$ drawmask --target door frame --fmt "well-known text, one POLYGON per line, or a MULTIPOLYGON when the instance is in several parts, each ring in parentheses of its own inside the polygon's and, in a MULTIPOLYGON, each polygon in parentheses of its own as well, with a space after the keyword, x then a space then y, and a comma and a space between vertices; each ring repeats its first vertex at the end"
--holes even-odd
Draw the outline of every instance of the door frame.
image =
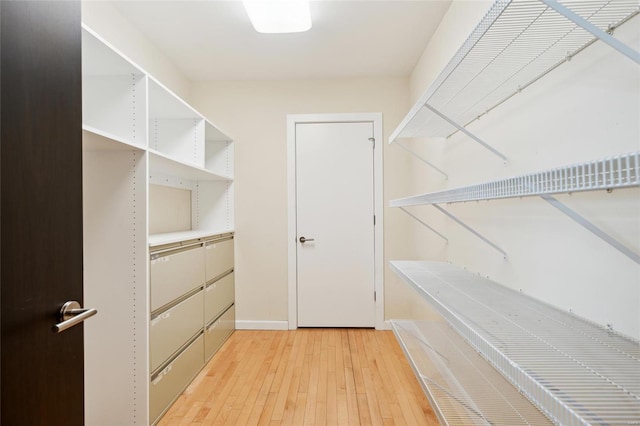
POLYGON ((382 113, 340 113, 336 114, 287 114, 287 161, 288 225, 287 245, 288 253, 288 329, 297 329, 297 220, 296 197, 296 124, 323 123, 347 123, 368 122, 373 123, 375 141, 373 174, 374 182, 374 213, 376 217, 376 223, 374 229, 374 289, 376 293, 375 310, 375 329, 386 329, 384 318, 384 277, 383 212, 384 208, 383 195, 383 140, 382 113))

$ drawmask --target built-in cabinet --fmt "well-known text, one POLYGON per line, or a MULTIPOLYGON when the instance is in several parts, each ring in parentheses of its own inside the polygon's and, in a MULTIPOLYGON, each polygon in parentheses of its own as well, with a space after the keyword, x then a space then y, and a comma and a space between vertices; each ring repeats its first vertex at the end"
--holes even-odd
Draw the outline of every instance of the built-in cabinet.
POLYGON ((233 234, 227 233, 191 240, 159 245, 150 245, 150 298, 151 302, 149 330, 150 386, 150 420, 155 423, 222 344, 234 329, 235 318, 234 309, 234 255, 233 234))
POLYGON ((83 190, 84 240, 84 304, 98 309, 98 315, 85 325, 85 410, 87 425, 146 425, 155 423, 235 328, 234 303, 234 256, 233 141, 207 119, 84 25, 82 35, 83 75, 83 190))
MULTIPOLYGON (((435 411, 443 424, 606 424, 639 422, 640 416, 640 370, 638 366, 640 342, 613 329, 611 325, 592 322, 449 263, 422 261, 391 261, 390 268, 429 304, 428 320, 391 320, 392 327, 435 411)), ((617 32, 637 24, 638 1, 607 1, 497 0, 440 74, 427 89, 394 132, 390 139, 447 137, 463 134, 469 143, 476 143, 509 165, 510 153, 498 150, 469 125, 494 110, 505 113, 506 102, 595 44, 605 43, 636 64, 640 64, 640 53, 626 42, 637 44, 637 37, 615 38, 617 32)), ((487 251, 497 252, 509 263, 509 248, 500 246, 453 213, 452 203, 538 196, 597 237, 636 266, 640 263, 640 254, 553 196, 572 192, 626 190, 640 186, 640 158, 636 137, 626 141, 635 151, 575 163, 487 181, 391 200, 390 206, 400 208, 446 241, 446 237, 407 210, 411 206, 430 205, 484 243, 487 251)), ((431 158, 420 158, 446 179, 448 171, 434 166, 431 158)), ((553 135, 556 145, 577 142, 553 135)), ((415 151, 403 145, 408 152, 417 155, 415 151)), ((549 123, 531 123, 542 127, 549 123)), ((603 286, 598 292, 610 291, 603 286)), ((476 209, 487 208, 478 203, 476 209)), ((539 268, 548 268, 542 261, 539 268)))

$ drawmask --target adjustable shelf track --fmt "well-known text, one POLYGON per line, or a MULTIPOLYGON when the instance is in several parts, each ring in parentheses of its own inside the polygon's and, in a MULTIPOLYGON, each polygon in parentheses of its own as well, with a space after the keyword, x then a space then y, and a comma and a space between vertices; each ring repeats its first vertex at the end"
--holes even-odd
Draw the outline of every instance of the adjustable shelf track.
MULTIPOLYGON (((640 421, 640 342, 556 308, 472 273, 446 263, 413 261, 391 261, 392 268, 405 281, 416 289, 460 336, 508 381, 554 423, 566 425, 617 424, 634 424, 640 421)), ((442 330, 430 330, 419 322, 405 321, 395 323, 396 332, 405 351, 409 344, 414 354, 409 360, 414 360, 419 356, 428 356, 451 370, 452 375, 444 389, 447 397, 463 401, 469 415, 477 420, 467 424, 537 424, 526 420, 501 422, 477 415, 481 411, 482 392, 459 391, 467 378, 458 369, 451 355, 453 349, 443 343, 442 330)), ((502 397, 492 401, 507 410, 512 410, 511 397, 502 397)), ((418 378, 421 382, 446 383, 436 375, 426 379, 422 373, 418 378)), ((485 391, 495 393, 488 384, 485 391)), ((436 405, 447 405, 446 400, 436 405)))

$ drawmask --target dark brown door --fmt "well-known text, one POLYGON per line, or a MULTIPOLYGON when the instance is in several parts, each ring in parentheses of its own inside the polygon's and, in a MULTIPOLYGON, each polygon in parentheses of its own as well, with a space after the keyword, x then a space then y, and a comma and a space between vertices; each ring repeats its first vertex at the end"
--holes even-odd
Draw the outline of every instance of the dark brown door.
POLYGON ((83 385, 83 326, 79 325, 58 334, 51 329, 58 321, 57 314, 64 302, 71 300, 82 302, 82 221, 81 46, 80 5, 78 1, 2 1, 0 5, 0 92, 1 96, 0 161, 0 234, 1 340, 0 344, 1 382, 1 424, 6 426, 41 425, 82 425, 84 416, 83 385))

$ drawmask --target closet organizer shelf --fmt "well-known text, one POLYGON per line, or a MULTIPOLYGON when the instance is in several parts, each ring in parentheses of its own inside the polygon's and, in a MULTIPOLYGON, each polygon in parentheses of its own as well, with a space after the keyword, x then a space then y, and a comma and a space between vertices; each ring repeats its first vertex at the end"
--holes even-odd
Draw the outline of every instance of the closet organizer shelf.
MULTIPOLYGON (((504 102, 508 99, 547 74, 597 40, 595 36, 538 0, 498 0, 440 74, 419 99, 390 137, 390 143, 399 138, 430 137, 447 137, 458 131, 458 127, 439 116, 438 113, 463 127, 504 102)), ((610 32, 639 13, 637 0, 565 0, 562 4, 601 30, 610 32)))
POLYGON ((85 416, 88 424, 154 424, 235 329, 233 241, 233 141, 212 123, 83 24, 83 127, 84 301, 102 313, 85 326, 85 416))
MULTIPOLYGON (((640 420, 640 342, 556 308, 472 273, 446 263, 413 261, 391 261, 392 268, 402 279, 415 288, 456 331, 497 370, 556 424, 632 424, 640 420)), ((447 350, 435 346, 430 342, 433 351, 447 350)), ((465 380, 454 372, 456 379, 465 380)))
POLYGON ((160 183, 155 181, 156 176, 164 177, 165 176, 178 177, 190 180, 211 181, 230 181, 234 179, 229 176, 225 176, 215 173, 210 170, 203 168, 198 165, 177 160, 161 152, 149 148, 150 158, 150 171, 153 183, 160 183))
POLYGON ((423 321, 391 320, 392 329, 442 425, 501 425, 510 426, 525 424, 541 426, 554 424, 470 346, 444 321, 423 321))
POLYGON ((391 207, 463 202, 470 201, 545 195, 574 192, 633 187, 640 186, 640 151, 593 161, 580 163, 534 173, 451 189, 389 201, 391 207))

